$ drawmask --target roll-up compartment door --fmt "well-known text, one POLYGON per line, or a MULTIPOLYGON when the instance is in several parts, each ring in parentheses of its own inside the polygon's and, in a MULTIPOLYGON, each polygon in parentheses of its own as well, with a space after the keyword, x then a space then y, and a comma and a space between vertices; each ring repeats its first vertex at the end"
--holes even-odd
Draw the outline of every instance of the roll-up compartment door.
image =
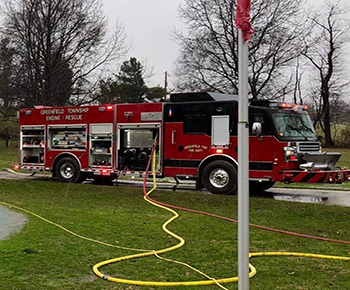
POLYGON ((229 128, 229 118, 228 114, 223 116, 212 116, 212 147, 225 147, 225 148, 229 146, 229 139, 230 135, 229 128))
POLYGON ((98 134, 105 135, 103 134, 109 135, 107 134, 112 134, 113 129, 112 124, 91 124, 91 134, 98 134))

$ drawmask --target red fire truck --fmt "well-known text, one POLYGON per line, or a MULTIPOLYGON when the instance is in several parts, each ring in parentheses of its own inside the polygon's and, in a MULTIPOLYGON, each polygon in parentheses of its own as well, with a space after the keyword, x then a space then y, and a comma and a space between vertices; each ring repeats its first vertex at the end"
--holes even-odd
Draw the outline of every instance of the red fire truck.
MULTIPOLYGON (((143 176, 156 138, 160 141, 156 149, 156 169, 158 177, 169 177, 195 179, 198 188, 204 187, 212 193, 229 194, 235 193, 237 189, 237 151, 238 96, 212 93, 171 94, 170 102, 158 103, 126 104, 67 107, 38 107, 19 110, 20 136, 19 165, 15 168, 36 171, 52 171, 53 175, 63 182, 80 182, 89 177, 96 179, 113 179, 120 175, 134 175, 143 176)), ((285 103, 265 101, 257 101, 250 104, 249 112, 250 118, 249 177, 252 190, 264 190, 270 187, 277 181, 286 182, 339 183, 350 180, 349 172, 344 168, 334 167, 341 155, 337 153, 324 153, 316 136, 309 116, 304 107, 285 103)))

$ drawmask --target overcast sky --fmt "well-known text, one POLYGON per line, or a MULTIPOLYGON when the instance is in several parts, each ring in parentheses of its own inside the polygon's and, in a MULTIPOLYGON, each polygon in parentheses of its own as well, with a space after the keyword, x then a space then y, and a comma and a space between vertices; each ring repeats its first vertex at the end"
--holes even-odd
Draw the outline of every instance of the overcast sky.
MULTIPOLYGON (((110 26, 114 25, 118 18, 125 27, 128 38, 132 43, 133 49, 128 57, 133 56, 141 61, 147 59, 149 66, 154 68, 155 74, 149 85, 158 85, 163 86, 164 82, 164 72, 168 71, 170 75, 169 80, 170 87, 172 83, 172 73, 175 67, 175 62, 179 52, 179 47, 172 39, 171 35, 175 28, 179 30, 185 31, 185 26, 181 23, 177 17, 178 4, 184 3, 184 0, 104 0, 104 9, 109 20, 110 26)), ((307 0, 310 4, 317 6, 325 3, 321 0, 307 0)), ((339 0, 330 0, 330 2, 335 2, 339 0)), ((346 4, 348 0, 342 0, 346 4)))
POLYGON ((174 67, 174 63, 178 54, 179 46, 172 41, 171 35, 175 27, 179 29, 185 27, 177 20, 177 6, 184 1, 182 0, 104 0, 105 3, 104 8, 105 12, 108 17, 111 26, 115 24, 117 18, 125 27, 128 38, 132 43, 133 50, 130 52, 130 56, 134 56, 141 61, 147 58, 149 66, 154 68, 155 75, 152 79, 151 85, 164 85, 164 72, 168 71, 170 75, 169 80, 171 85, 171 73, 174 67))

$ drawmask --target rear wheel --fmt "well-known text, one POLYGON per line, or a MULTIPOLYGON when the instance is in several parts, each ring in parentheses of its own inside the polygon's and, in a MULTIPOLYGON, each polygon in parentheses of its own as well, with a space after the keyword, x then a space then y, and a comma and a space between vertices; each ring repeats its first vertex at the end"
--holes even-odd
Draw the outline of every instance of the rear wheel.
POLYGON ((57 163, 55 172, 58 178, 61 182, 70 183, 78 183, 82 181, 83 177, 83 175, 80 169, 80 167, 78 163, 74 158, 69 157, 65 157, 61 159, 57 162, 57 163))
POLYGON ((202 173, 202 182, 207 190, 214 194, 237 194, 237 171, 234 165, 226 161, 218 160, 208 164, 204 169, 202 173))

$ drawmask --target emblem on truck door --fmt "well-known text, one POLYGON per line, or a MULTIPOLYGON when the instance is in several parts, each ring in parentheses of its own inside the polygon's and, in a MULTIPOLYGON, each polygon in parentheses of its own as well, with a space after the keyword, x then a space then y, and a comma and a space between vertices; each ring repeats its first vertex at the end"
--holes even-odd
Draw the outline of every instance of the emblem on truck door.
POLYGON ((124 112, 124 115, 127 120, 131 119, 129 118, 133 116, 133 112, 124 112))

